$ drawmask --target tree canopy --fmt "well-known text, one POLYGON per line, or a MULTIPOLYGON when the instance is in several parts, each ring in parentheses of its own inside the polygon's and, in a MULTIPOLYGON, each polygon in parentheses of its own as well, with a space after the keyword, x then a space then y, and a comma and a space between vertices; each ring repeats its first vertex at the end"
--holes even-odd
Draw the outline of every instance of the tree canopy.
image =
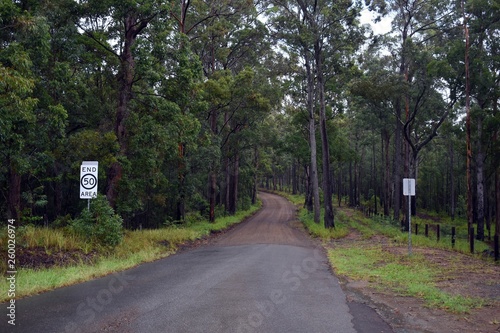
POLYGON ((500 172, 499 51, 500 3, 495 0, 447 1, 419 0, 336 1, 282 0, 249 1, 241 0, 210 1, 104 0, 0 1, 0 152, 4 160, 0 168, 1 215, 24 224, 55 224, 64 216, 76 217, 87 204, 79 198, 79 167, 82 161, 99 160, 99 190, 128 228, 154 228, 199 217, 212 221, 255 203, 258 187, 304 193, 304 202, 319 223, 320 207, 324 207, 324 226, 334 228, 335 203, 347 202, 352 206, 369 206, 397 220, 403 219, 402 178, 416 178, 418 194, 412 208, 442 211, 453 217, 465 214, 467 200, 479 229, 478 238, 484 238, 484 224, 499 223, 500 172), (392 29, 386 34, 373 34, 370 24, 360 21, 363 10, 392 18, 392 29), (470 131, 470 146, 466 145, 467 127, 470 131))

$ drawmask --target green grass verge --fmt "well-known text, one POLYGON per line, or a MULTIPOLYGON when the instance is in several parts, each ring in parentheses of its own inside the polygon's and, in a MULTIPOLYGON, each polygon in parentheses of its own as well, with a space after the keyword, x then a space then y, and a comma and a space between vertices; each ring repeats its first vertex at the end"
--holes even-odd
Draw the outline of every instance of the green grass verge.
POLYGON ((453 295, 443 291, 435 286, 440 272, 439 268, 433 267, 423 256, 415 255, 408 257, 398 256, 382 250, 381 246, 370 246, 358 247, 338 247, 328 250, 328 256, 331 263, 337 273, 355 280, 366 280, 381 290, 389 290, 403 296, 411 296, 424 300, 427 306, 446 310, 453 313, 467 313, 473 309, 482 307, 485 303, 481 299, 465 297, 460 295, 453 295))
POLYGON ((296 206, 302 206, 304 203, 304 195, 302 194, 295 194, 295 195, 288 192, 279 191, 269 190, 264 190, 262 191, 267 192, 279 195, 285 198, 289 201, 296 206))
MULTIPOLYGON (((382 235, 388 237, 395 243, 400 245, 408 243, 408 233, 400 230, 399 226, 394 224, 391 220, 382 217, 373 217, 371 218, 364 216, 362 212, 355 210, 351 210, 351 217, 346 220, 347 225, 357 230, 361 234, 364 239, 368 239, 376 235, 382 235)), ((412 234, 412 242, 413 246, 457 251, 466 254, 470 254, 469 242, 465 239, 461 238, 457 238, 454 247, 452 247, 450 235, 442 235, 439 241, 437 241, 437 236, 432 233, 427 238, 423 233, 421 228, 418 235, 412 234)), ((484 242, 475 240, 475 253, 480 253, 491 248, 484 242)))
MULTIPOLYGON (((403 255, 398 255, 382 250, 381 245, 367 246, 361 246, 359 241, 348 245, 340 246, 328 250, 329 260, 337 273, 355 280, 364 280, 370 282, 376 289, 390 291, 399 295, 415 297, 423 300, 428 307, 443 309, 450 312, 462 314, 468 313, 473 309, 482 307, 485 303, 483 299, 451 294, 435 287, 443 270, 434 266, 421 255, 415 254, 410 257, 403 255)), ((372 218, 365 217, 360 211, 349 209, 347 214, 342 210, 337 210, 335 215, 336 229, 325 229, 322 223, 314 223, 312 215, 305 209, 300 209, 299 217, 311 235, 326 241, 345 237, 353 228, 360 233, 363 240, 369 239, 377 235, 382 235, 389 238, 391 244, 397 246, 406 245, 408 241, 408 233, 401 232, 400 228, 389 220, 380 217, 372 218)), ((442 237, 440 241, 423 235, 412 235, 412 245, 418 247, 452 250, 450 237, 442 237)), ((453 250, 464 253, 469 253, 468 241, 457 239, 453 250)), ((303 203, 303 196, 294 196, 284 193, 278 193, 296 204, 303 203)), ((475 247, 477 253, 489 248, 484 242, 476 242, 475 247)))
MULTIPOLYGON (((368 239, 376 235, 382 235, 388 237, 395 243, 400 245, 408 243, 408 233, 400 230, 399 226, 389 219, 382 217, 376 216, 372 218, 366 217, 361 211, 353 209, 348 209, 350 217, 346 216, 342 209, 337 209, 335 213, 335 221, 336 227, 333 229, 325 229, 323 225, 323 210, 321 213, 320 223, 314 223, 312 214, 308 213, 306 209, 301 208, 299 212, 299 217, 311 235, 325 240, 342 238, 349 234, 349 229, 354 229, 358 231, 364 239, 368 239)), ((416 217, 412 217, 412 225, 419 222, 421 230, 419 235, 412 234, 412 245, 419 247, 424 247, 456 251, 465 254, 470 254, 469 242, 465 239, 461 238, 456 238, 455 246, 452 248, 450 235, 442 235, 440 241, 437 241, 436 236, 432 234, 428 238, 423 235, 423 226, 431 221, 416 217)), ((431 215, 427 214, 435 219, 439 217, 443 223, 441 223, 442 229, 458 225, 457 230, 466 234, 467 230, 462 224, 467 223, 462 219, 456 219, 453 221, 445 216, 431 215)), ((271 191, 284 197, 297 206, 304 204, 304 195, 293 195, 287 192, 271 191)), ((475 253, 481 253, 486 250, 491 250, 489 246, 484 242, 475 240, 475 253)))
MULTIPOLYGON (((145 262, 150 262, 174 254, 179 245, 227 228, 232 225, 240 222, 253 214, 261 207, 260 203, 247 210, 239 212, 235 215, 218 218, 214 224, 204 221, 194 222, 188 225, 150 230, 127 231, 122 242, 107 255, 99 258, 92 264, 82 264, 66 267, 53 267, 49 269, 18 269, 16 276, 16 298, 21 298, 57 288, 70 285, 131 268, 145 262)), ((30 237, 23 236, 23 242, 27 242, 33 246, 42 246, 46 245, 51 248, 58 249, 53 245, 58 244, 55 240, 60 239, 59 231, 52 229, 32 228, 40 230, 29 230, 30 237), (49 237, 52 241, 47 240, 43 237, 49 237)), ((8 283, 7 279, 0 279, 0 288, 3 292, 0 296, 0 302, 4 302, 11 298, 7 298, 8 283)), ((68 244, 59 243, 59 249, 74 249, 85 245, 75 238, 74 243, 68 244)))
POLYGON ((309 213, 306 209, 301 209, 299 213, 299 218, 303 223, 311 236, 325 240, 343 238, 349 234, 349 230, 346 224, 342 222, 341 215, 340 217, 338 213, 336 216, 335 223, 335 228, 325 228, 323 222, 324 216, 324 212, 322 209, 320 216, 320 222, 315 224, 313 214, 309 213))

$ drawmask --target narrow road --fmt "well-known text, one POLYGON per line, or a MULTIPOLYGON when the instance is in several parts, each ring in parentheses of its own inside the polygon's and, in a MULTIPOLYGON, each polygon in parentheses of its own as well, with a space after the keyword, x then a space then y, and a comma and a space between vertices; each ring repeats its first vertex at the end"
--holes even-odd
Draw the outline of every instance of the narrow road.
POLYGON ((330 270, 324 252, 313 243, 302 229, 294 227, 295 207, 282 198, 271 194, 260 193, 264 208, 250 219, 215 238, 207 245, 106 277, 17 301, 16 329, 8 328, 4 317, 0 326, 2 332, 213 332, 234 332, 239 333, 262 332, 276 333, 283 332, 313 333, 328 332, 348 333, 353 332, 389 332, 388 326, 367 326, 368 318, 377 318, 373 310, 367 312, 366 306, 354 311, 348 307, 345 295, 330 270))

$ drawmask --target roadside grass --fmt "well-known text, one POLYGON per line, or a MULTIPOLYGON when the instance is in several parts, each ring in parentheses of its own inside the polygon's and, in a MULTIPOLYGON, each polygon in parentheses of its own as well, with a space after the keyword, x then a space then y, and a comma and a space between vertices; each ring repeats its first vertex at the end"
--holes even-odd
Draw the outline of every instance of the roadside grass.
MULTIPOLYGON (((86 281, 134 267, 142 263, 149 262, 166 257, 174 253, 182 243, 202 238, 213 232, 218 232, 244 220, 260 209, 260 202, 248 210, 239 212, 235 215, 218 218, 214 224, 207 221, 199 221, 176 227, 171 226, 159 229, 147 230, 126 231, 122 243, 110 251, 100 256, 91 264, 81 262, 77 265, 62 267, 53 267, 46 269, 32 269, 18 268, 16 276, 17 280, 16 287, 16 299, 37 294, 45 291, 86 281)), ((60 239, 68 235, 57 229, 38 228, 30 227, 28 233, 24 233, 20 238, 23 246, 42 246, 49 250, 53 249, 62 250, 80 249, 88 245, 80 239, 68 239, 68 244, 60 239)), ((0 290, 6 291, 0 294, 0 302, 4 302, 11 298, 7 298, 8 283, 7 279, 0 279, 0 290)), ((0 236, 0 244, 5 248, 6 238, 0 236)))
POLYGON ((304 195, 298 194, 294 194, 296 195, 286 192, 270 190, 263 190, 266 192, 273 193, 281 196, 286 198, 289 201, 296 206, 303 206, 304 202, 304 195))
MULTIPOLYGON (((370 241, 377 236, 383 236, 388 241, 384 246, 394 246, 399 247, 408 245, 408 233, 401 231, 398 225, 389 219, 381 217, 367 218, 361 211, 347 208, 337 208, 335 214, 336 229, 326 230, 322 223, 314 223, 312 214, 302 208, 299 212, 299 217, 311 235, 322 239, 327 249, 330 262, 336 273, 354 280, 363 280, 368 282, 376 289, 398 295, 414 297, 423 300, 427 307, 443 309, 451 313, 464 314, 474 309, 480 308, 487 303, 484 299, 452 294, 438 288, 436 284, 452 272, 436 266, 422 255, 415 252, 412 256, 392 253, 384 250, 378 240, 370 241), (338 243, 332 248, 326 242, 333 239, 339 239, 347 236, 353 229, 360 234, 360 240, 347 241, 338 243)), ((468 241, 460 238, 456 239, 455 246, 451 246, 451 236, 442 235, 438 242, 435 234, 428 238, 422 234, 418 235, 412 234, 412 245, 416 248, 438 249, 459 252, 470 255, 468 241)), ((483 242, 475 241, 476 254, 490 248, 483 242)), ((291 199, 289 194, 279 193, 293 202, 303 202, 303 197, 291 199)), ((429 223, 429 220, 417 219, 416 222, 422 224, 429 223)), ((460 221, 449 221, 455 226, 460 226, 460 221)))
POLYGON ((335 228, 325 228, 323 223, 324 215, 324 210, 321 210, 320 219, 320 223, 315 223, 313 214, 309 213, 306 209, 302 208, 299 213, 299 218, 305 226, 310 235, 319 238, 323 240, 337 239, 345 237, 349 234, 349 229, 346 223, 343 221, 345 217, 340 214, 336 214, 335 223, 335 228))
MULTIPOLYGON (((377 216, 372 218, 364 216, 362 212, 355 210, 351 210, 351 216, 348 220, 348 225, 359 231, 364 239, 368 239, 378 234, 383 235, 389 238, 395 243, 402 245, 408 243, 408 232, 402 232, 399 227, 393 223, 390 219, 383 218, 377 216)), ((470 249, 468 240, 461 238, 456 238, 454 247, 452 246, 451 235, 442 234, 438 242, 436 234, 431 232, 428 238, 426 237, 421 230, 417 236, 412 231, 412 245, 419 247, 423 247, 454 251, 466 254, 470 254, 470 249)), ((474 245, 475 253, 480 253, 491 248, 484 242, 476 240, 474 245)), ((420 220, 421 225, 425 223, 420 220)))
MULTIPOLYGON (((75 250, 79 249, 86 253, 90 251, 90 245, 80 238, 64 229, 56 229, 52 228, 36 227, 32 225, 25 226, 19 227, 16 230, 16 244, 26 248, 36 248, 41 247, 46 249, 63 250, 75 250)), ((5 249, 7 245, 6 228, 1 228, 3 229, 0 235, 0 247, 5 249)))
MULTIPOLYGON (((321 211, 320 223, 316 224, 313 220, 313 215, 308 212, 305 208, 300 208, 299 213, 299 218, 303 223, 310 234, 323 240, 336 239, 343 238, 349 234, 349 230, 354 229, 358 231, 363 239, 369 239, 377 235, 382 235, 388 238, 396 244, 402 245, 408 243, 408 233, 401 231, 399 225, 397 225, 390 219, 378 216, 371 217, 366 217, 361 211, 344 207, 335 209, 335 229, 324 229, 323 222, 324 210, 321 211)), ((443 232, 438 242, 435 233, 431 232, 429 237, 423 236, 423 230, 421 229, 420 233, 416 235, 412 232, 412 245, 418 247, 423 247, 454 251, 466 254, 470 254, 470 246, 467 239, 456 237, 454 246, 452 246, 450 231, 447 233, 443 232)), ((452 226, 457 226, 457 232, 467 235, 467 228, 462 225, 465 223, 463 219, 458 219, 452 220, 441 214, 437 214, 425 213, 434 220, 441 219, 442 230, 452 226)), ((287 192, 271 191, 286 198, 297 206, 302 205, 304 201, 303 195, 293 195, 287 192)), ((485 242, 476 240, 474 245, 475 253, 481 253, 491 249, 485 242)), ((418 223, 421 227, 426 224, 437 224, 421 217, 412 217, 412 225, 418 223)))
POLYGON ((415 254, 410 257, 393 254, 383 250, 380 245, 370 245, 361 247, 358 242, 357 247, 347 246, 340 246, 328 249, 328 256, 334 270, 340 275, 346 276, 354 280, 366 280, 379 290, 385 291, 389 290, 402 296, 410 296, 424 300, 426 305, 431 308, 437 308, 460 314, 469 313, 472 309, 481 308, 485 303, 483 299, 466 297, 461 295, 453 295, 441 290, 435 286, 441 272, 440 268, 434 267, 421 255, 415 254))

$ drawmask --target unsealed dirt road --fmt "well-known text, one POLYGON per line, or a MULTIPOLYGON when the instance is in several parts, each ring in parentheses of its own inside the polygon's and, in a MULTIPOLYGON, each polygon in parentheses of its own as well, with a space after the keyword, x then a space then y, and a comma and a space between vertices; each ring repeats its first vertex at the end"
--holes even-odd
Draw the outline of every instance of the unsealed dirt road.
POLYGON ((312 246, 311 238, 303 231, 299 229, 300 224, 296 218, 296 211, 295 207, 282 197, 273 194, 265 193, 259 193, 263 204, 262 209, 249 219, 241 224, 237 225, 230 231, 213 240, 213 245, 224 246, 254 244, 268 244, 287 245, 307 247, 312 246))

